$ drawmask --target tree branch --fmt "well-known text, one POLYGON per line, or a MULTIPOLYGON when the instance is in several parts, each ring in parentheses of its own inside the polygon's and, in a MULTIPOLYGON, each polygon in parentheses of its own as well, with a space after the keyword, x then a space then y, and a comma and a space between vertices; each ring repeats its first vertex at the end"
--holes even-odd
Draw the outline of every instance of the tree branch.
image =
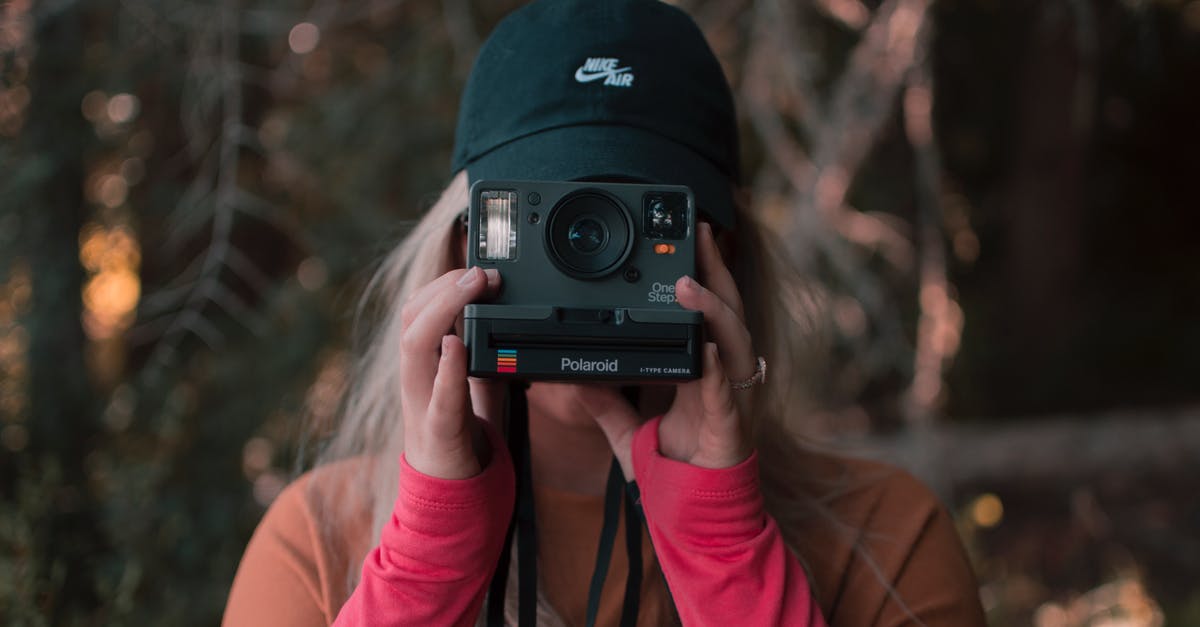
POLYGON ((910 470, 946 498, 965 486, 1004 482, 1070 482, 1090 480, 1101 474, 1131 474, 1151 472, 1195 472, 1200 466, 1200 405, 1170 409, 1144 408, 1085 415, 1059 415, 1021 421, 1009 421, 977 426, 943 424, 897 436, 842 440, 831 443, 839 452, 881 460, 910 470))

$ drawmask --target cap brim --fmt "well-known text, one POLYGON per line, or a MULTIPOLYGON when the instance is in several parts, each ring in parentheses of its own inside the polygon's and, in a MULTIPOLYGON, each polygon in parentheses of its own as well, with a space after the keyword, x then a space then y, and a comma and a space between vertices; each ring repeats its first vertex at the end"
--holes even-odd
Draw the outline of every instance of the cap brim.
POLYGON ((732 228, 734 224, 733 190, 728 176, 708 160, 689 148, 654 133, 630 126, 604 125, 580 125, 550 129, 516 139, 494 149, 465 165, 470 182, 487 179, 559 180, 563 181, 607 177, 637 179, 645 182, 689 186, 694 193, 698 209, 724 228, 732 228))

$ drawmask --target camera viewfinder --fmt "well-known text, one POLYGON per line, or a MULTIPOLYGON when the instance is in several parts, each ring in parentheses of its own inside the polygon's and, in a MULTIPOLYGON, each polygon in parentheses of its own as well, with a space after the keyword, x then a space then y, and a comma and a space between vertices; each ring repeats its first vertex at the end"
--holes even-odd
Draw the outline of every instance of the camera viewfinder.
POLYGON ((647 239, 666 240, 681 240, 686 239, 688 231, 688 203, 686 194, 671 192, 651 192, 644 195, 643 206, 644 219, 643 226, 644 235, 647 239))

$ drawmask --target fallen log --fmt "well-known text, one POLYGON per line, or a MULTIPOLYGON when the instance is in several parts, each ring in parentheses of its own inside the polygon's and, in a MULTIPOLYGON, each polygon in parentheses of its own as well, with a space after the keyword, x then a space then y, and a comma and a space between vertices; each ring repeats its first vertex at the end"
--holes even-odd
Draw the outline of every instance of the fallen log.
POLYGON ((1086 481, 1097 476, 1114 473, 1153 474, 1186 470, 1193 473, 1200 464, 1200 405, 1172 409, 1152 408, 1113 411, 1087 415, 1057 415, 989 425, 939 424, 915 428, 897 435, 835 440, 827 444, 843 453, 889 462, 911 471, 946 499, 962 486, 992 483, 1086 481))

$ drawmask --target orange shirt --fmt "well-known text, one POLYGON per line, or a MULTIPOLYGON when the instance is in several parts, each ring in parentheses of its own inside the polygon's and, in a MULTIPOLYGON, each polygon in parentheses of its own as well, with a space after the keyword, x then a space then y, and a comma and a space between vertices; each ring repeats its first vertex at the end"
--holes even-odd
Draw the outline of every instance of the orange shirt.
MULTIPOLYGON (((799 550, 809 574, 810 585, 830 626, 856 627, 917 624, 910 615, 927 625, 984 626, 975 580, 949 516, 933 495, 909 474, 877 463, 819 455, 811 465, 828 481, 804 482, 811 485, 837 483, 838 493, 826 495, 830 516, 810 516, 786 531, 789 538, 799 538, 799 550)), ((300 477, 275 500, 250 541, 233 584, 224 619, 225 626, 329 626, 347 597, 346 575, 367 553, 371 524, 368 508, 346 502, 350 516, 332 535, 321 532, 323 496, 352 480, 367 464, 354 460, 321 467, 300 477)), ((539 574, 543 593, 565 625, 582 625, 602 519, 603 497, 571 493, 535 486, 539 536, 539 574)), ((639 626, 669 625, 676 621, 648 539, 643 538, 644 572, 639 626)), ((615 625, 619 620, 627 562, 620 529, 601 603, 599 625, 615 625)))

